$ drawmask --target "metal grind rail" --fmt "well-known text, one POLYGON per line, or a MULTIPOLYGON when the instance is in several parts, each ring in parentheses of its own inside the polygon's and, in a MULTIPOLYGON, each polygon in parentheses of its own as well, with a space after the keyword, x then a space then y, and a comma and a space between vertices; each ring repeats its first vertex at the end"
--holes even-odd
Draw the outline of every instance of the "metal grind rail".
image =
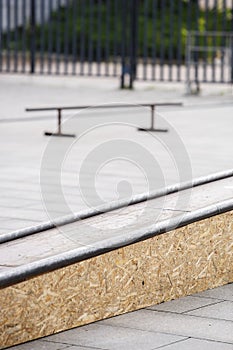
POLYGON ((89 218, 95 216, 99 214, 110 212, 118 209, 140 203, 141 202, 158 198, 175 193, 180 192, 196 187, 232 177, 233 177, 233 169, 229 169, 224 171, 197 178, 183 183, 179 183, 154 191, 149 194, 145 193, 133 196, 130 201, 127 199, 106 204, 100 207, 93 209, 89 209, 85 210, 69 215, 61 217, 51 222, 51 221, 44 222, 38 225, 33 226, 11 232, 0 235, 0 244, 1 244, 32 235, 58 227, 62 226, 81 220, 89 218))
POLYGON ((155 120, 156 108, 166 106, 164 107, 175 106, 183 106, 183 103, 179 102, 175 103, 159 103, 147 102, 149 103, 131 104, 131 103, 104 105, 96 105, 92 106, 88 105, 70 106, 45 107, 31 108, 26 108, 25 111, 28 112, 36 112, 53 111, 57 111, 57 132, 49 132, 45 131, 43 135, 50 136, 56 136, 73 137, 77 136, 74 134, 62 133, 62 111, 69 110, 77 110, 90 108, 93 109, 101 109, 124 108, 128 108, 149 107, 150 109, 151 123, 149 128, 138 128, 139 131, 160 132, 167 132, 168 129, 155 128, 155 120))

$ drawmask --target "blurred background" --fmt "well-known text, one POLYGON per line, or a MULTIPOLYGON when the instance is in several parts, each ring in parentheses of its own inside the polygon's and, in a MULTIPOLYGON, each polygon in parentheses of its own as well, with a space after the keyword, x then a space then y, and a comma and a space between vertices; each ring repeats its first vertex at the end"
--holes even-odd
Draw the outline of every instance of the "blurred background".
POLYGON ((7 72, 46 74, 64 74, 121 77, 121 87, 132 87, 135 79, 142 80, 161 81, 186 82, 187 92, 199 91, 201 82, 211 82, 232 83, 233 77, 233 0, 72 0, 0 0, 0 71, 7 72))

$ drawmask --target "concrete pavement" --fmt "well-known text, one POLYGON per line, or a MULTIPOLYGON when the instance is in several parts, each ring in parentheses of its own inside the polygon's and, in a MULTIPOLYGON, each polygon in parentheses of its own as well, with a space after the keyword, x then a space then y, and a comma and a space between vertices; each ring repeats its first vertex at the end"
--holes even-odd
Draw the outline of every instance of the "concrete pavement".
MULTIPOLYGON (((0 124, 1 164, 0 183, 1 193, 0 204, 1 208, 0 219, 0 228, 2 233, 21 228, 49 219, 45 206, 41 198, 41 162, 49 147, 50 139, 43 136, 44 130, 54 130, 56 126, 56 117, 54 113, 25 113, 25 107, 48 106, 56 104, 69 105, 85 103, 89 104, 152 101, 183 101, 185 108, 159 109, 158 124, 161 128, 168 122, 169 133, 157 134, 140 133, 135 130, 139 126, 147 126, 150 121, 150 111, 146 108, 104 111, 88 109, 77 113, 73 111, 68 113, 70 122, 66 122, 63 127, 67 132, 75 131, 78 137, 72 145, 72 151, 66 152, 66 139, 57 139, 53 141, 54 147, 67 153, 62 170, 62 189, 66 200, 73 211, 82 209, 94 201, 93 188, 84 192, 84 198, 80 194, 80 189, 77 183, 77 174, 83 169, 89 167, 99 198, 107 201, 121 198, 127 195, 148 191, 148 175, 153 172, 156 165, 157 173, 153 185, 153 189, 184 180, 182 176, 189 165, 194 177, 230 168, 233 154, 232 139, 232 95, 230 86, 220 86, 217 90, 212 87, 206 87, 201 97, 194 96, 188 97, 184 96, 184 85, 154 84, 137 83, 135 91, 119 91, 117 80, 77 78, 1 76, 0 94, 1 102, 0 124), (147 161, 145 172, 141 171, 139 163, 135 165, 130 161, 119 160, 109 161, 109 159, 101 160, 92 159, 91 161, 98 169, 98 162, 103 162, 96 176, 88 164, 88 155, 105 143, 107 148, 110 141, 117 138, 119 134, 131 143, 139 145, 147 161), (177 141, 182 142, 181 147, 189 159, 182 164, 182 158, 176 150, 177 141), (147 159, 151 154, 153 158, 151 162, 147 159)), ((49 200, 52 204, 54 216, 63 215, 63 210, 57 200, 58 185, 49 180, 46 192, 51 193, 49 200)), ((49 177, 52 179, 57 170, 51 169, 49 177)))
MULTIPOLYGON (((233 154, 232 133, 233 96, 230 86, 203 87, 202 96, 184 97, 184 86, 173 84, 136 83, 136 91, 119 91, 117 80, 78 78, 1 76, 0 93, 1 102, 0 125, 1 163, 0 184, 0 229, 2 233, 33 225, 64 213, 57 199, 58 188, 49 180, 50 204, 48 213, 48 203, 43 203, 41 196, 40 176, 41 164, 50 140, 42 135, 45 129, 53 129, 55 125, 54 116, 47 114, 26 114, 23 108, 57 104, 63 105, 143 101, 184 101, 186 108, 173 110, 161 110, 162 116, 158 123, 169 123, 170 133, 161 135, 159 139, 146 134, 136 132, 135 127, 145 125, 149 120, 149 112, 144 109, 127 111, 98 112, 92 110, 82 112, 76 123, 65 123, 64 128, 68 130, 74 129, 78 135, 86 133, 84 138, 78 140, 66 156, 62 174, 62 189, 67 203, 72 211, 83 209, 94 200, 93 188, 84 192, 85 196, 81 196, 77 184, 77 175, 82 164, 89 161, 88 154, 99 145, 112 140, 116 135, 123 135, 128 141, 137 143, 144 150, 151 153, 159 165, 156 185, 175 183, 180 180, 180 173, 188 164, 180 165, 172 147, 176 142, 170 143, 178 134, 188 154, 189 163, 194 177, 230 168, 233 154)), ((74 349, 121 349, 150 350, 163 348, 168 350, 185 349, 218 350, 233 349, 233 285, 228 285, 216 289, 96 323, 11 348, 19 350, 30 349, 74 349)), ((128 183, 132 194, 148 191, 147 179, 149 175, 129 161, 125 163, 119 160, 113 162, 103 159, 97 176, 93 174, 99 197, 106 201, 129 195, 128 183)), ((59 148, 65 141, 57 139, 54 145, 59 148)), ((100 160, 91 159, 89 169, 100 160)), ((55 171, 52 167, 48 176, 54 176, 55 171)), ((145 169, 149 172, 153 170, 152 164, 145 169)))

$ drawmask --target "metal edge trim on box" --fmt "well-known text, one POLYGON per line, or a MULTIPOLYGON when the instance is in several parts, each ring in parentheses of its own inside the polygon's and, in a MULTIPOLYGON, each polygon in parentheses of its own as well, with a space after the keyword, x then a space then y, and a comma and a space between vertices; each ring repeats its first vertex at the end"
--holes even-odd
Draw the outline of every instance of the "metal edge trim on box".
POLYGON ((149 194, 145 193, 133 196, 131 199, 126 199, 119 201, 112 202, 97 208, 84 210, 73 214, 61 217, 52 221, 43 222, 43 223, 22 229, 7 233, 0 236, 0 244, 35 234, 44 231, 57 227, 59 227, 77 221, 95 216, 99 214, 108 212, 119 209, 148 200, 157 198, 174 193, 182 191, 198 186, 233 176, 233 168, 225 171, 212 174, 207 176, 203 176, 188 182, 174 184, 165 188, 153 191, 149 194))
POLYGON ((46 258, 38 262, 34 262, 27 265, 28 266, 17 267, 11 272, 0 274, 0 289, 17 283, 22 282, 28 279, 53 270, 67 266, 71 264, 79 262, 126 246, 170 231, 201 220, 233 210, 233 199, 225 200, 225 201, 196 210, 192 212, 185 213, 177 217, 163 221, 135 231, 131 233, 113 238, 101 241, 92 246, 75 249, 50 258, 46 258))

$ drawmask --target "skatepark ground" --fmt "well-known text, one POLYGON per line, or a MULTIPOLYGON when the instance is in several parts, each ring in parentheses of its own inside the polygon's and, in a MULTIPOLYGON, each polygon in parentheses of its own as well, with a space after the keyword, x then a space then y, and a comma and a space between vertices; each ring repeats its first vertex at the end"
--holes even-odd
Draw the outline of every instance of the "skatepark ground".
MULTIPOLYGON (((233 126, 233 94, 232 87, 228 85, 201 85, 201 95, 186 96, 183 84, 148 82, 135 82, 135 90, 119 90, 119 80, 110 78, 52 77, 9 75, 1 75, 0 94, 1 103, 0 120, 1 165, 0 180, 0 232, 3 234, 34 225, 65 214, 64 205, 57 198, 58 185, 47 178, 53 174, 53 158, 49 157, 51 148, 55 149, 55 155, 66 150, 62 161, 60 186, 64 195, 64 200, 68 205, 71 213, 102 203, 159 188, 178 182, 232 168, 233 150, 232 132, 233 126), (68 146, 64 138, 52 139, 43 135, 44 131, 56 129, 56 113, 52 112, 25 113, 25 107, 84 105, 91 107, 80 111, 69 111, 64 114, 63 131, 78 135, 68 146), (146 127, 150 122, 150 110, 144 107, 98 110, 92 107, 97 105, 130 103, 138 104, 148 102, 182 102, 184 107, 160 107, 156 116, 157 127, 167 127, 169 131, 165 133, 146 133, 137 131, 137 127, 146 127), (144 158, 143 162, 132 160, 129 155, 118 157, 114 150, 112 154, 113 140, 126 140, 129 147, 135 144, 144 158), (51 162, 51 173, 43 172, 45 160, 51 162), (100 154, 98 150, 102 147, 105 151, 100 154), (156 176, 151 177, 156 166, 156 176)), ((117 349, 152 350, 156 349, 173 350, 179 349, 224 350, 233 349, 233 285, 229 284, 224 286, 102 321, 10 348, 15 350, 33 349, 37 350, 46 349, 89 350, 93 349, 112 350, 117 349)))

